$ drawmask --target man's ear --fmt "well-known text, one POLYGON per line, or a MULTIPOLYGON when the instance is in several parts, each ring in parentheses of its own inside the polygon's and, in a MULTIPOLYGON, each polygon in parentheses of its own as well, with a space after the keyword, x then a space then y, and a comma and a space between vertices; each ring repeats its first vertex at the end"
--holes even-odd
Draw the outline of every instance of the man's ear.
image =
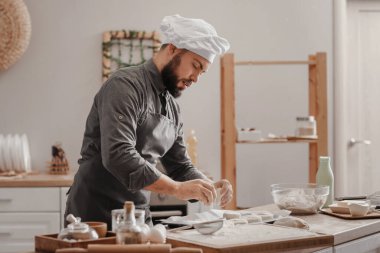
POLYGON ((169 44, 168 46, 169 52, 170 54, 174 54, 177 48, 177 47, 172 44, 169 44))

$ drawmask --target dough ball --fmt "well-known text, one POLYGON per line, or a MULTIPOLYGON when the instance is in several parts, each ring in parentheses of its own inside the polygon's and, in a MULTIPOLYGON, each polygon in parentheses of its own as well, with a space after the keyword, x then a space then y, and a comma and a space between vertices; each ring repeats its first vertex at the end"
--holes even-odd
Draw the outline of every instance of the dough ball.
POLYGON ((248 224, 248 221, 245 219, 232 219, 229 221, 233 221, 234 225, 243 224, 248 224))
POLYGON ((228 219, 226 220, 235 219, 239 219, 241 218, 241 214, 239 212, 233 211, 225 211, 223 214, 223 218, 228 219))
POLYGON ((253 223, 262 222, 262 217, 258 215, 248 215, 250 216, 246 216, 245 219, 246 219, 248 223, 253 223))
POLYGON ((255 212, 255 214, 260 216, 262 219, 262 221, 265 221, 272 220, 274 217, 273 213, 266 211, 257 211, 259 212, 255 212))
POLYGON ((308 230, 310 227, 308 223, 304 220, 296 217, 292 217, 288 216, 290 217, 284 217, 279 219, 274 222, 274 226, 275 225, 290 227, 299 228, 308 230))

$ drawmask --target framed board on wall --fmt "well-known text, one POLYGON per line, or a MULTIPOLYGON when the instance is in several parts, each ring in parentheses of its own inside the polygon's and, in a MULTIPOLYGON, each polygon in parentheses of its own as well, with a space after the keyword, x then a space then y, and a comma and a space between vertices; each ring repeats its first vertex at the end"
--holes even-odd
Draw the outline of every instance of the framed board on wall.
POLYGON ((157 53, 161 45, 159 38, 159 34, 154 31, 150 32, 129 30, 119 30, 117 31, 108 31, 103 33, 103 41, 102 46, 103 58, 102 65, 103 63, 103 68, 102 72, 103 82, 107 80, 111 73, 120 68, 139 65, 143 63, 157 53))

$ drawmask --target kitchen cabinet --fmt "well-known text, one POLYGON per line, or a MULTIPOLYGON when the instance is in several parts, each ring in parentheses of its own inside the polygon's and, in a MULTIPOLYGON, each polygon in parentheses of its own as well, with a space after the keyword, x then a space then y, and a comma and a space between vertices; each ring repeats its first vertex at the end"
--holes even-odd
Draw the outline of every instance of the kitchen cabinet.
POLYGON ((25 252, 34 250, 34 235, 43 234, 58 233, 63 226, 63 214, 65 210, 66 200, 66 193, 72 181, 72 177, 62 176, 39 175, 35 175, 19 180, 14 180, 0 181, 0 252, 25 252))
POLYGON ((24 188, 0 188, 0 212, 36 212, 40 211, 55 212, 60 212, 60 203, 59 188, 51 188, 29 187, 24 188))
POLYGON ((269 144, 273 143, 277 144, 284 143, 299 143, 303 142, 308 143, 309 149, 309 182, 313 183, 315 182, 319 156, 328 156, 327 145, 327 84, 326 53, 317 53, 314 55, 310 55, 308 61, 235 61, 234 54, 230 53, 221 56, 221 177, 227 179, 232 184, 234 195, 233 199, 226 209, 237 209, 236 196, 236 179, 237 175, 236 160, 236 144, 269 144), (253 141, 243 141, 238 139, 236 126, 235 107, 235 67, 253 65, 308 65, 309 95, 309 115, 314 116, 317 122, 317 139, 309 138, 292 138, 273 139, 253 141))
POLYGON ((314 252, 317 253, 380 253, 380 233, 377 233, 377 234, 366 236, 362 238, 351 241, 337 245, 334 246, 329 248, 314 252))
POLYGON ((376 234, 371 235, 345 243, 338 245, 334 246, 334 253, 380 253, 380 233, 376 233, 376 234))
POLYGON ((69 187, 61 187, 60 190, 60 222, 60 227, 63 228, 64 226, 64 215, 66 207, 67 195, 67 193, 69 189, 69 187))
POLYGON ((31 213, 16 212, 12 213, 0 213, 0 252, 23 252, 34 250, 34 236, 38 234, 45 234, 56 233, 60 228, 60 214, 57 212, 41 212, 31 213))
POLYGON ((316 251, 313 253, 333 253, 334 251, 333 252, 333 247, 331 247, 321 250, 316 251))

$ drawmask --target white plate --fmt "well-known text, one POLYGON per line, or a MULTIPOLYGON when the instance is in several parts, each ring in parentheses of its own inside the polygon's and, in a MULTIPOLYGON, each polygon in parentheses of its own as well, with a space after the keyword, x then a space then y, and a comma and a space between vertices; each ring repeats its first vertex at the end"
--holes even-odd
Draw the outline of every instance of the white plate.
POLYGON ((21 151, 22 147, 21 138, 17 133, 13 138, 13 160, 14 170, 18 171, 19 172, 23 171, 22 166, 21 168, 22 156, 21 151))
MULTIPOLYGON (((329 207, 333 213, 342 214, 350 214, 350 211, 348 206, 349 204, 346 206, 340 206, 336 203, 329 205, 329 207)), ((369 213, 375 210, 376 206, 375 205, 371 205, 370 210, 369 208, 369 213)), ((355 200, 348 203, 361 203, 365 201, 359 201, 355 200)))
POLYGON ((26 134, 24 134, 21 136, 22 144, 22 166, 26 172, 31 172, 31 160, 29 144, 28 139, 26 134))
POLYGON ((9 172, 10 171, 14 168, 13 167, 11 155, 12 142, 13 140, 12 136, 9 134, 8 134, 5 139, 4 147, 3 151, 5 166, 5 171, 9 172))
POLYGON ((1 133, 0 135, 0 170, 1 172, 5 172, 5 162, 3 156, 3 152, 5 140, 4 136, 1 133))
POLYGON ((10 153, 10 157, 12 165, 11 170, 17 171, 18 169, 18 162, 17 151, 17 147, 16 138, 15 137, 17 136, 12 136, 11 139, 9 147, 10 153))

